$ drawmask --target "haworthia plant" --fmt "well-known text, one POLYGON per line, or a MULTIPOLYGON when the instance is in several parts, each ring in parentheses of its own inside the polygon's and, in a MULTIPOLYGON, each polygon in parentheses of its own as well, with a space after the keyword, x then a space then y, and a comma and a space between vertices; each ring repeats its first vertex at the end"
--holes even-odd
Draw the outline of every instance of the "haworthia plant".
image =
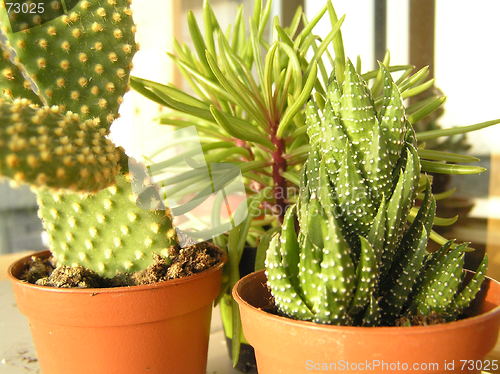
POLYGON ((311 148, 302 176, 300 193, 297 203, 287 211, 281 232, 272 239, 266 258, 266 272, 270 289, 280 312, 294 318, 328 324, 373 326, 397 324, 402 317, 437 315, 444 320, 456 320, 478 293, 485 276, 487 257, 484 258, 473 279, 463 287, 463 260, 466 244, 457 245, 447 242, 435 253, 427 252, 427 243, 435 216, 436 201, 430 191, 430 178, 420 177, 421 165, 415 134, 407 119, 400 90, 385 67, 381 66, 383 77, 383 97, 377 105, 365 81, 348 61, 342 82, 335 74, 331 76, 322 108, 313 100, 308 101, 306 113, 307 129, 311 142, 311 148), (416 215, 410 218, 412 208, 420 190, 422 192, 416 215))
POLYGON ((81 265, 105 276, 112 276, 119 272, 141 270, 153 262, 153 252, 168 256, 168 248, 178 243, 169 210, 142 210, 136 203, 128 173, 126 154, 106 137, 128 87, 132 58, 137 49, 134 39, 135 27, 127 0, 111 0, 95 1, 82 0, 76 1, 51 2, 46 6, 66 5, 60 15, 54 14, 23 31, 10 27, 4 2, 0 2, 1 30, 5 37, 0 45, 0 95, 0 175, 8 177, 19 183, 31 184, 35 189, 40 207, 39 213, 48 234, 50 247, 59 265, 81 265))

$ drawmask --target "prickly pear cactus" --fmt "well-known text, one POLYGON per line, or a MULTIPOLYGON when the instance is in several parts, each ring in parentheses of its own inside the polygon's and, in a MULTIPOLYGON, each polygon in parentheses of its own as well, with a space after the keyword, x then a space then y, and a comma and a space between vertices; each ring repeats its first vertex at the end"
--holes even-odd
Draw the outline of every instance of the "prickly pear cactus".
POLYGON ((129 177, 121 175, 117 179, 116 184, 95 194, 86 195, 70 194, 48 190, 41 190, 38 194, 38 201, 41 215, 51 243, 51 250, 58 263, 72 266, 78 264, 95 271, 102 275, 111 277, 120 272, 129 272, 143 269, 151 263, 151 254, 156 253, 169 257, 168 249, 176 243, 176 234, 168 211, 150 211, 142 209, 136 204, 136 196, 133 194, 129 177))
POLYGON ((427 253, 427 242, 435 216, 435 202, 428 178, 419 178, 421 170, 414 132, 407 121, 401 95, 387 70, 381 66, 384 77, 383 99, 376 105, 363 79, 349 61, 346 66, 345 77, 341 83, 332 73, 323 109, 311 100, 307 107, 307 129, 312 146, 303 173, 298 203, 288 210, 281 233, 276 235, 271 242, 266 259, 266 270, 269 286, 279 309, 283 314, 298 319, 330 324, 374 326, 396 324, 401 317, 435 314, 446 320, 456 319, 475 297, 484 279, 487 259, 485 258, 472 281, 463 287, 463 256, 466 245, 453 245, 450 241, 435 253, 427 253), (419 192, 423 192, 417 215, 410 220, 410 211, 419 192), (295 224, 298 220, 298 233, 295 224))
POLYGON ((117 116, 119 106, 123 99, 123 94, 127 91, 132 58, 137 49, 134 40, 135 27, 128 1, 122 0, 88 1, 81 0, 66 14, 35 27, 19 32, 11 32, 4 21, 2 30, 7 36, 10 48, 15 50, 16 58, 37 86, 42 102, 47 105, 63 106, 65 110, 79 113, 83 119, 98 117, 103 128, 108 128, 117 116))
POLYGON ((31 21, 37 25, 18 32, 9 28, 4 2, 0 0, 0 16, 2 33, 6 36, 6 42, 0 45, 0 89, 3 97, 0 101, 0 174, 21 183, 28 183, 37 189, 39 213, 49 237, 49 247, 60 265, 81 265, 105 276, 113 276, 119 272, 131 272, 145 268, 152 263, 154 252, 168 257, 168 248, 178 242, 169 212, 142 209, 136 203, 126 165, 127 159, 122 150, 106 138, 110 125, 117 116, 122 97, 129 88, 129 77, 132 58, 137 49, 134 39, 135 28, 127 0, 111 0, 93 1, 48 1, 53 12, 42 20, 17 19, 29 25, 31 21), (66 9, 57 17, 58 5, 65 5, 66 9))

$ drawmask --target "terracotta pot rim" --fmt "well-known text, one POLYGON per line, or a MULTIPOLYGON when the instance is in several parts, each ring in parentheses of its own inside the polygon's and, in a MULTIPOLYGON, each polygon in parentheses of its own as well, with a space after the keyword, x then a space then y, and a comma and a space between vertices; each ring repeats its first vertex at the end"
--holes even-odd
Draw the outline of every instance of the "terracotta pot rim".
MULTIPOLYGON (((374 327, 348 326, 343 326, 320 324, 308 321, 303 321, 276 315, 266 312, 259 308, 255 307, 242 298, 239 293, 239 289, 244 285, 253 281, 257 277, 266 270, 261 270, 250 274, 240 279, 235 285, 232 290, 232 295, 236 302, 242 307, 250 309, 252 313, 256 313, 262 317, 276 322, 310 329, 321 330, 332 332, 337 332, 359 334, 403 334, 425 334, 463 327, 474 324, 478 324, 496 315, 500 315, 500 305, 485 313, 451 322, 427 326, 396 327, 392 326, 374 327)), ((500 282, 488 277, 486 278, 500 286, 500 282)))
POLYGON ((14 267, 19 263, 25 262, 33 256, 42 257, 46 257, 50 255, 50 250, 39 251, 21 258, 17 260, 8 267, 8 279, 13 282, 29 288, 38 289, 44 292, 75 294, 96 294, 109 293, 132 292, 137 292, 154 289, 172 286, 177 286, 189 282, 205 278, 224 267, 228 260, 227 255, 225 252, 219 249, 222 254, 222 257, 219 263, 212 267, 199 273, 185 277, 163 281, 145 285, 112 287, 102 288, 61 288, 46 286, 42 286, 26 282, 21 280, 13 274, 14 267))

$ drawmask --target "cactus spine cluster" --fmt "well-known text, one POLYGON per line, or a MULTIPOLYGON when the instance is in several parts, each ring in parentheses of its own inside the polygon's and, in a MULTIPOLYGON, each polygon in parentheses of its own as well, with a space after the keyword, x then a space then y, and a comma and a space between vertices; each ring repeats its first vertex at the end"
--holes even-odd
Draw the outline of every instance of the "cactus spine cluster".
POLYGON ((63 188, 79 191, 97 191, 114 183, 115 178, 119 171, 120 152, 111 141, 105 138, 106 130, 99 125, 99 120, 95 119, 82 120, 78 114, 67 112, 61 107, 34 107, 28 99, 17 99, 11 102, 0 98, 0 119, 4 125, 0 132, 0 155, 5 163, 2 173, 20 183, 31 182, 41 186, 45 185, 50 187, 63 188))
POLYGON ((272 239, 266 258, 266 271, 270 289, 280 312, 293 318, 327 324, 375 326, 396 324, 401 317, 437 315, 446 320, 455 320, 471 302, 479 290, 485 275, 487 260, 485 256, 472 280, 463 288, 463 263, 465 244, 459 245, 449 242, 436 252, 427 253, 427 242, 435 216, 435 200, 430 190, 430 180, 424 175, 420 177, 421 167, 414 133, 406 118, 402 97, 390 74, 383 65, 383 99, 375 102, 365 82, 348 60, 343 81, 332 74, 328 86, 326 97, 321 102, 309 101, 306 114, 307 128, 312 148, 304 168, 298 202, 287 211, 281 232, 272 239), (417 194, 423 195, 416 217, 409 216, 417 194))
MULTIPOLYGON (((9 19, 4 2, 0 2, 1 30, 6 40, 1 44, 0 65, 0 174, 21 183, 30 184, 35 188, 40 206, 39 213, 50 240, 50 248, 60 265, 81 265, 105 276, 114 276, 117 272, 141 270, 153 262, 152 253, 168 255, 167 249, 177 241, 169 212, 139 209, 127 173, 127 159, 122 150, 106 138, 111 124, 118 115, 118 109, 129 86, 129 76, 133 57, 137 49, 134 39, 135 28, 128 0, 111 0, 95 1, 82 0, 66 2, 67 9, 58 16, 48 20, 32 20, 35 25, 20 32, 9 26, 9 19)), ((55 10, 60 2, 54 1, 46 3, 55 10)))

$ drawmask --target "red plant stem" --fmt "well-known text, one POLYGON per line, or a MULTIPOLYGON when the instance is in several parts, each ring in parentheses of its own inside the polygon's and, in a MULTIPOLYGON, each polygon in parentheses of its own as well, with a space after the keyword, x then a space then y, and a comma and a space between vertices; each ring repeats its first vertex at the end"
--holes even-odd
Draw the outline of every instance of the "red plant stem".
POLYGON ((283 222, 284 216, 287 206, 287 184, 286 180, 281 174, 287 169, 287 162, 284 157, 285 151, 285 144, 284 139, 280 138, 276 135, 277 131, 277 123, 276 121, 272 128, 271 140, 275 147, 272 156, 273 161, 272 166, 272 173, 274 184, 274 194, 276 206, 279 213, 279 218, 280 222, 283 222))

